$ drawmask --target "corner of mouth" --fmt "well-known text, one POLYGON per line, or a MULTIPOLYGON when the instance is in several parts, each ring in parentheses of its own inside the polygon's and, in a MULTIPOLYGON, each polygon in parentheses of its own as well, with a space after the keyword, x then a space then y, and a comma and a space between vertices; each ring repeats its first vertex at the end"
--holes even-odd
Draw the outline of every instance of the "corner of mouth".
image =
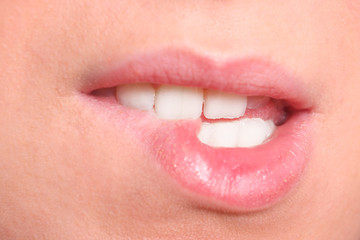
MULTIPOLYGON (((238 95, 267 97, 282 102, 288 118, 279 128, 269 142, 253 148, 216 148, 202 144, 194 132, 195 127, 183 124, 174 124, 174 120, 162 125, 154 130, 154 126, 158 126, 157 121, 152 118, 148 121, 142 121, 143 113, 138 115, 135 111, 129 111, 128 117, 134 113, 135 117, 131 117, 131 121, 124 119, 127 130, 134 132, 135 138, 142 139, 144 131, 148 139, 155 139, 153 143, 148 140, 143 141, 144 147, 152 157, 169 175, 176 182, 185 189, 201 197, 202 201, 220 203, 225 209, 239 211, 252 211, 264 208, 272 205, 285 195, 299 180, 308 158, 308 152, 311 147, 311 116, 314 106, 313 98, 301 81, 278 64, 259 58, 254 57, 226 60, 222 62, 216 61, 206 56, 202 56, 192 52, 175 49, 165 50, 152 53, 138 54, 125 60, 113 67, 107 67, 105 72, 94 74, 93 78, 85 83, 81 91, 88 97, 99 100, 100 105, 105 101, 116 103, 115 93, 118 86, 136 84, 150 84, 156 87, 163 86, 177 86, 206 89, 220 91, 238 95), (141 129, 141 135, 135 132, 141 129)), ((103 112, 110 111, 105 107, 99 107, 103 112)), ((194 201, 199 201, 195 196, 194 201)))

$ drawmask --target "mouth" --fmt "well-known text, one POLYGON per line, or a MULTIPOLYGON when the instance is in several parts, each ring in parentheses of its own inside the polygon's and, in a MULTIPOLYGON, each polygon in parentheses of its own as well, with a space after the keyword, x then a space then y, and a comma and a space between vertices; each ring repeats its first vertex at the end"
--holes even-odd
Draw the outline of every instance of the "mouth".
POLYGON ((298 79, 289 74, 277 64, 258 58, 234 59, 223 61, 216 61, 209 57, 197 55, 189 51, 167 49, 163 51, 135 56, 92 76, 82 87, 82 95, 100 115, 109 116, 110 121, 128 133, 131 137, 171 180, 194 201, 203 206, 235 211, 254 211, 269 207, 285 197, 300 179, 310 155, 311 146, 312 98, 298 79))

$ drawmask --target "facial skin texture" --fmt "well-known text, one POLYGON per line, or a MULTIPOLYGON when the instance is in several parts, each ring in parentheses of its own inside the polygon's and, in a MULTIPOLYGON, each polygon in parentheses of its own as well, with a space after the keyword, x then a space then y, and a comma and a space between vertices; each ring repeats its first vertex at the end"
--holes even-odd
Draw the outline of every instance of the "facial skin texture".
POLYGON ((336 0, 297 0, 277 1, 227 0, 168 1, 162 0, 51 1, 1 0, 0 6, 0 238, 5 240, 30 239, 247 239, 277 239, 358 240, 360 236, 360 114, 359 96, 360 86, 360 25, 359 5, 356 1, 336 0), (274 60, 296 74, 314 98, 314 148, 305 172, 298 185, 284 200, 265 210, 251 213, 228 213, 199 208, 177 191, 167 178, 145 154, 141 146, 122 129, 108 124, 77 98, 87 74, 138 52, 146 52, 168 46, 182 47, 217 58, 259 56, 274 60))

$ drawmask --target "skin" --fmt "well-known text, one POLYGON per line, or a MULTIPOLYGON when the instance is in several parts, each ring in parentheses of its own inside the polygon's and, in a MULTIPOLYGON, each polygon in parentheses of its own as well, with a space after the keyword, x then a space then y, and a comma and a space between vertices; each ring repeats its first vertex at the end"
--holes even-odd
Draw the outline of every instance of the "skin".
POLYGON ((356 240, 360 238, 360 133, 359 97, 360 85, 360 5, 358 1, 342 0, 305 0, 271 1, 231 0, 227 1, 209 0, 186 1, 138 0, 47 1, 1 0, 0 5, 0 232, 1 239, 187 239, 281 239, 356 240), (144 154, 139 144, 117 126, 108 125, 87 106, 80 102, 78 97, 85 74, 138 52, 145 52, 167 46, 187 47, 201 54, 209 54, 219 57, 263 56, 279 63, 296 74, 314 98, 314 146, 309 163, 299 184, 285 199, 265 210, 251 213, 229 213, 198 208, 178 191, 144 154))

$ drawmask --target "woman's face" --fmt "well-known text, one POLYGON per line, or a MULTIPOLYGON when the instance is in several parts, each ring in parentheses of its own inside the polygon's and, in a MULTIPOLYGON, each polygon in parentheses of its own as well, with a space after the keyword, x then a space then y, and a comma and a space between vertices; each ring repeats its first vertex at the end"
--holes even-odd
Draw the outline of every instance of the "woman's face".
MULTIPOLYGON (((340 239, 357 240, 360 236, 360 107, 359 102, 360 80, 360 2, 352 0, 224 1, 208 0, 186 1, 175 0, 169 1, 154 0, 28 1, 2 0, 0 5, 0 234, 2 239, 255 239, 340 239), (238 95, 255 95, 271 97, 269 106, 270 116, 265 117, 264 108, 257 109, 260 119, 291 115, 281 126, 275 126, 271 137, 257 147, 218 147, 232 137, 232 120, 225 120, 228 126, 217 128, 213 143, 201 143, 196 135, 206 120, 191 117, 169 120, 168 111, 175 108, 187 112, 205 88, 205 102, 213 89, 219 90, 221 96, 232 92, 238 95), (140 97, 156 89, 155 113, 134 109, 129 90, 123 94, 114 91, 116 86, 137 81, 148 82, 143 93, 135 96, 135 102, 141 102, 140 97), (162 110, 158 106, 162 90, 168 103, 177 94, 192 103, 162 110), (188 88, 171 90, 172 85, 199 87, 192 96, 188 88), (163 110, 166 116, 160 117, 163 110)), ((237 95, 229 104, 241 109, 241 102, 237 95)), ((245 125, 250 135, 261 127, 245 125)), ((220 109, 232 109, 220 104, 220 109)))

